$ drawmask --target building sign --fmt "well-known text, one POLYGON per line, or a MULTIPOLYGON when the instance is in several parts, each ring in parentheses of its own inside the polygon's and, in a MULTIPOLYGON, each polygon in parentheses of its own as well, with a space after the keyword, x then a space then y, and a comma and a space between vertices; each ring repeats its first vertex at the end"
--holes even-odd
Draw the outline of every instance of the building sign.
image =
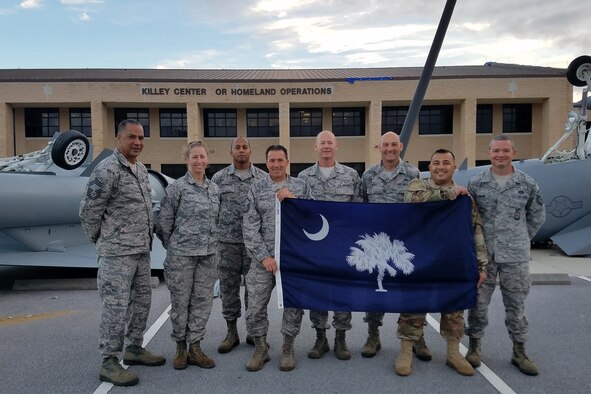
MULTIPOLYGON (((214 95, 219 96, 293 96, 316 95, 330 95, 334 92, 332 87, 285 87, 281 88, 220 88, 210 89, 210 94, 213 90, 214 95)), ((140 88, 141 95, 148 96, 208 96, 208 89, 204 88, 183 88, 145 87, 140 88)))

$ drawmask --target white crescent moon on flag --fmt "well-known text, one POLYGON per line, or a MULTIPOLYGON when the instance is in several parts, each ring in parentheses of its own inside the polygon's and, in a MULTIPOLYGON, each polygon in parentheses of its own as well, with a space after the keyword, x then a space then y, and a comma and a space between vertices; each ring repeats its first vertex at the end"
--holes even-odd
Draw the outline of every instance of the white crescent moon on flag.
POLYGON ((318 232, 313 234, 309 233, 305 230, 303 230, 304 233, 310 240, 317 241, 323 240, 328 234, 329 230, 329 224, 327 220, 324 216, 320 214, 320 216, 322 219, 322 228, 318 232))

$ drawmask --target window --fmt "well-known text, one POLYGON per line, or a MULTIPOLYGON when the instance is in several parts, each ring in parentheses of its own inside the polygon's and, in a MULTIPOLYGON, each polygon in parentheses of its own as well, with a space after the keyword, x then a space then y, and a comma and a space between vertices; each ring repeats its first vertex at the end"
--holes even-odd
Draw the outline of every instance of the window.
POLYGON ((278 109, 247 109, 247 137, 279 137, 279 114, 278 109))
POLYGON ((475 160, 475 166, 481 166, 490 165, 491 163, 491 161, 487 159, 483 160, 475 160))
POLYGON ((150 130, 149 109, 145 108, 116 108, 114 112, 115 120, 115 133, 117 133, 117 127, 120 122, 127 119, 133 119, 139 121, 142 125, 144 132, 145 137, 150 137, 150 130))
POLYGON ((184 176, 187 171, 187 165, 185 164, 162 164, 161 167, 161 172, 166 175, 172 178, 177 179, 183 176, 184 176))
POLYGON ((322 109, 290 109, 290 136, 295 137, 316 136, 322 129, 322 109))
POLYGON ((390 131, 394 131, 395 133, 400 134, 405 120, 408 112, 408 107, 382 107, 382 135, 386 132, 390 131))
POLYGON ((59 131, 59 110, 56 108, 25 108, 25 137, 52 137, 55 133, 59 131))
POLYGON ((365 170, 365 163, 363 162, 350 162, 348 163, 340 163, 355 169, 358 173, 360 177, 361 177, 365 170))
POLYGON ((237 137, 237 114, 235 109, 227 110, 229 109, 203 109, 204 125, 204 137, 237 137))
POLYGON ((490 104, 477 104, 476 127, 476 133, 492 133, 493 125, 493 106, 490 104))
POLYGON ((429 171, 429 168, 430 160, 428 161, 419 161, 418 163, 418 167, 419 171, 423 172, 424 171, 429 171))
POLYGON ((208 179, 211 179, 215 173, 216 173, 229 165, 230 164, 208 164, 208 165, 205 172, 208 179))
POLYGON ((419 113, 419 135, 453 134, 453 105, 443 105, 441 106, 423 106, 419 113))
POLYGON ((290 163, 290 175, 296 178, 299 173, 307 168, 311 167, 315 163, 290 163))
POLYGON ((332 114, 333 133, 337 136, 365 136, 365 108, 334 108, 332 114))
POLYGON ((70 129, 78 131, 82 133, 88 137, 92 137, 91 113, 90 108, 70 108, 70 129))
POLYGON ((532 133, 532 108, 531 104, 503 104, 503 133, 532 133))
POLYGON ((262 163, 253 163, 254 166, 262 170, 267 173, 268 173, 268 169, 266 165, 266 162, 262 163))
POLYGON ((186 109, 182 108, 180 109, 160 109, 160 136, 164 138, 171 138, 178 137, 187 138, 187 116, 186 109))

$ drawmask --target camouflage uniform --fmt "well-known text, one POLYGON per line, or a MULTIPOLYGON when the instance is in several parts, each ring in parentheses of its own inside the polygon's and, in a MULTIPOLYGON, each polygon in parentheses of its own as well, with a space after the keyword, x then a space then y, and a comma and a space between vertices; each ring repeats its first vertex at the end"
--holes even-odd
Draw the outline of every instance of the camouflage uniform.
MULTIPOLYGON (((411 180, 418 178, 420 173, 418 169, 412 165, 401 160, 392 172, 387 172, 381 163, 375 165, 366 170, 363 175, 361 181, 364 201, 372 203, 400 203, 404 202, 404 194, 411 180)), ((367 312, 364 318, 364 321, 378 326, 382 325, 384 313, 376 312, 367 312)))
MULTIPOLYGON (((250 188, 247 201, 248 207, 243 219, 243 233, 245 246, 252 261, 250 269, 246 277, 246 287, 250 298, 246 318, 247 332, 249 336, 254 337, 266 336, 269 327, 267 308, 275 282, 275 278, 273 274, 265 269, 262 262, 265 258, 274 256, 275 238, 275 205, 276 193, 283 187, 287 188, 298 198, 310 198, 309 188, 305 181, 292 177, 288 175, 284 184, 280 185, 274 183, 268 174, 261 179, 257 180, 250 188)), ((299 334, 303 313, 303 309, 284 308, 281 332, 286 335, 294 337, 299 334)))
MULTIPOLYGON (((409 185, 404 197, 406 202, 411 202, 415 203, 431 201, 454 200, 456 197, 455 190, 456 186, 454 182, 448 186, 438 186, 432 180, 414 179, 409 185)), ((423 328, 425 323, 426 313, 419 314, 405 313, 400 315, 398 322, 398 338, 413 341, 418 341, 423 334, 423 328)), ((486 272, 488 260, 487 256, 485 243, 482 230, 482 223, 476 205, 472 199, 472 222, 475 246, 479 272, 486 272)), ((461 339, 464 334, 464 317, 463 310, 441 314, 441 335, 446 339, 461 339)))
MULTIPOLYGON (((361 182, 359 176, 355 170, 351 168, 336 162, 333 170, 329 176, 325 177, 321 171, 319 165, 315 164, 299 173, 298 177, 305 180, 309 184, 312 196, 315 200, 345 202, 362 202, 361 187, 361 182)), ((351 330, 351 312, 334 312, 332 325, 337 330, 351 330)), ((328 311, 320 311, 312 310, 310 313, 310 319, 312 323, 312 328, 328 329, 330 327, 328 323, 328 311)))
MULTIPOLYGON (((250 267, 251 261, 248 257, 243 241, 242 228, 243 215, 246 209, 246 198, 250 187, 254 181, 263 177, 266 173, 253 165, 248 170, 249 175, 244 180, 237 176, 235 168, 232 164, 217 172, 211 180, 218 185, 220 192, 220 212, 218 225, 220 246, 220 259, 218 263, 218 276, 220 280, 220 292, 222 303, 222 314, 225 320, 230 321, 235 320, 241 316, 240 285, 242 276, 246 276, 250 267)), ((244 302, 246 310, 248 307, 248 293, 245 291, 244 302)))
POLYGON ((151 304, 150 269, 150 252, 152 237, 152 213, 151 190, 146 167, 139 162, 135 163, 137 176, 132 170, 128 161, 116 148, 113 154, 98 164, 92 173, 81 201, 79 214, 82 226, 88 238, 96 245, 99 258, 98 264, 97 283, 103 305, 99 333, 99 350, 104 357, 117 356, 122 351, 124 343, 141 346, 151 304))
POLYGON ((219 208, 219 190, 216 184, 205 178, 203 184, 197 183, 189 172, 167 187, 165 197, 162 201, 155 232, 167 250, 167 254, 164 264, 164 276, 171 295, 171 309, 170 314, 173 331, 171 336, 174 342, 185 341, 191 344, 202 340, 205 334, 205 327, 211 313, 213 298, 213 290, 216 278, 217 242, 217 223, 219 208))
POLYGON ((511 338, 515 342, 526 342, 528 333, 528 325, 524 309, 525 300, 529 292, 530 282, 529 272, 530 242, 545 220, 545 209, 539 188, 534 179, 516 168, 504 187, 498 184, 489 170, 475 176, 468 182, 468 190, 475 200, 484 225, 483 229, 489 260, 487 277, 478 290, 477 305, 469 311, 467 335, 474 338, 481 338, 488 323, 487 312, 498 276, 506 313, 505 322, 511 338))

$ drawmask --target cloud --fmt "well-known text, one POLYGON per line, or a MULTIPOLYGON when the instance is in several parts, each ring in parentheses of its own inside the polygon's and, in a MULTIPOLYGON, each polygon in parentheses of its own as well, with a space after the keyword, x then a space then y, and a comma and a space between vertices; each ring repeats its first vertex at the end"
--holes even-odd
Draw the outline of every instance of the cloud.
POLYGON ((226 64, 225 67, 230 67, 226 61, 229 61, 228 56, 221 51, 211 49, 197 52, 198 53, 188 54, 178 59, 167 59, 162 61, 154 67, 158 69, 173 69, 196 68, 221 68, 219 64, 226 64))
POLYGON ((60 0, 60 3, 66 5, 75 5, 94 4, 99 4, 105 2, 102 0, 60 0))
POLYGON ((20 2, 20 7, 26 9, 32 9, 39 8, 42 4, 42 0, 24 0, 20 2))
POLYGON ((86 12, 82 12, 79 16, 79 20, 82 21, 89 21, 91 19, 88 13, 86 12))

